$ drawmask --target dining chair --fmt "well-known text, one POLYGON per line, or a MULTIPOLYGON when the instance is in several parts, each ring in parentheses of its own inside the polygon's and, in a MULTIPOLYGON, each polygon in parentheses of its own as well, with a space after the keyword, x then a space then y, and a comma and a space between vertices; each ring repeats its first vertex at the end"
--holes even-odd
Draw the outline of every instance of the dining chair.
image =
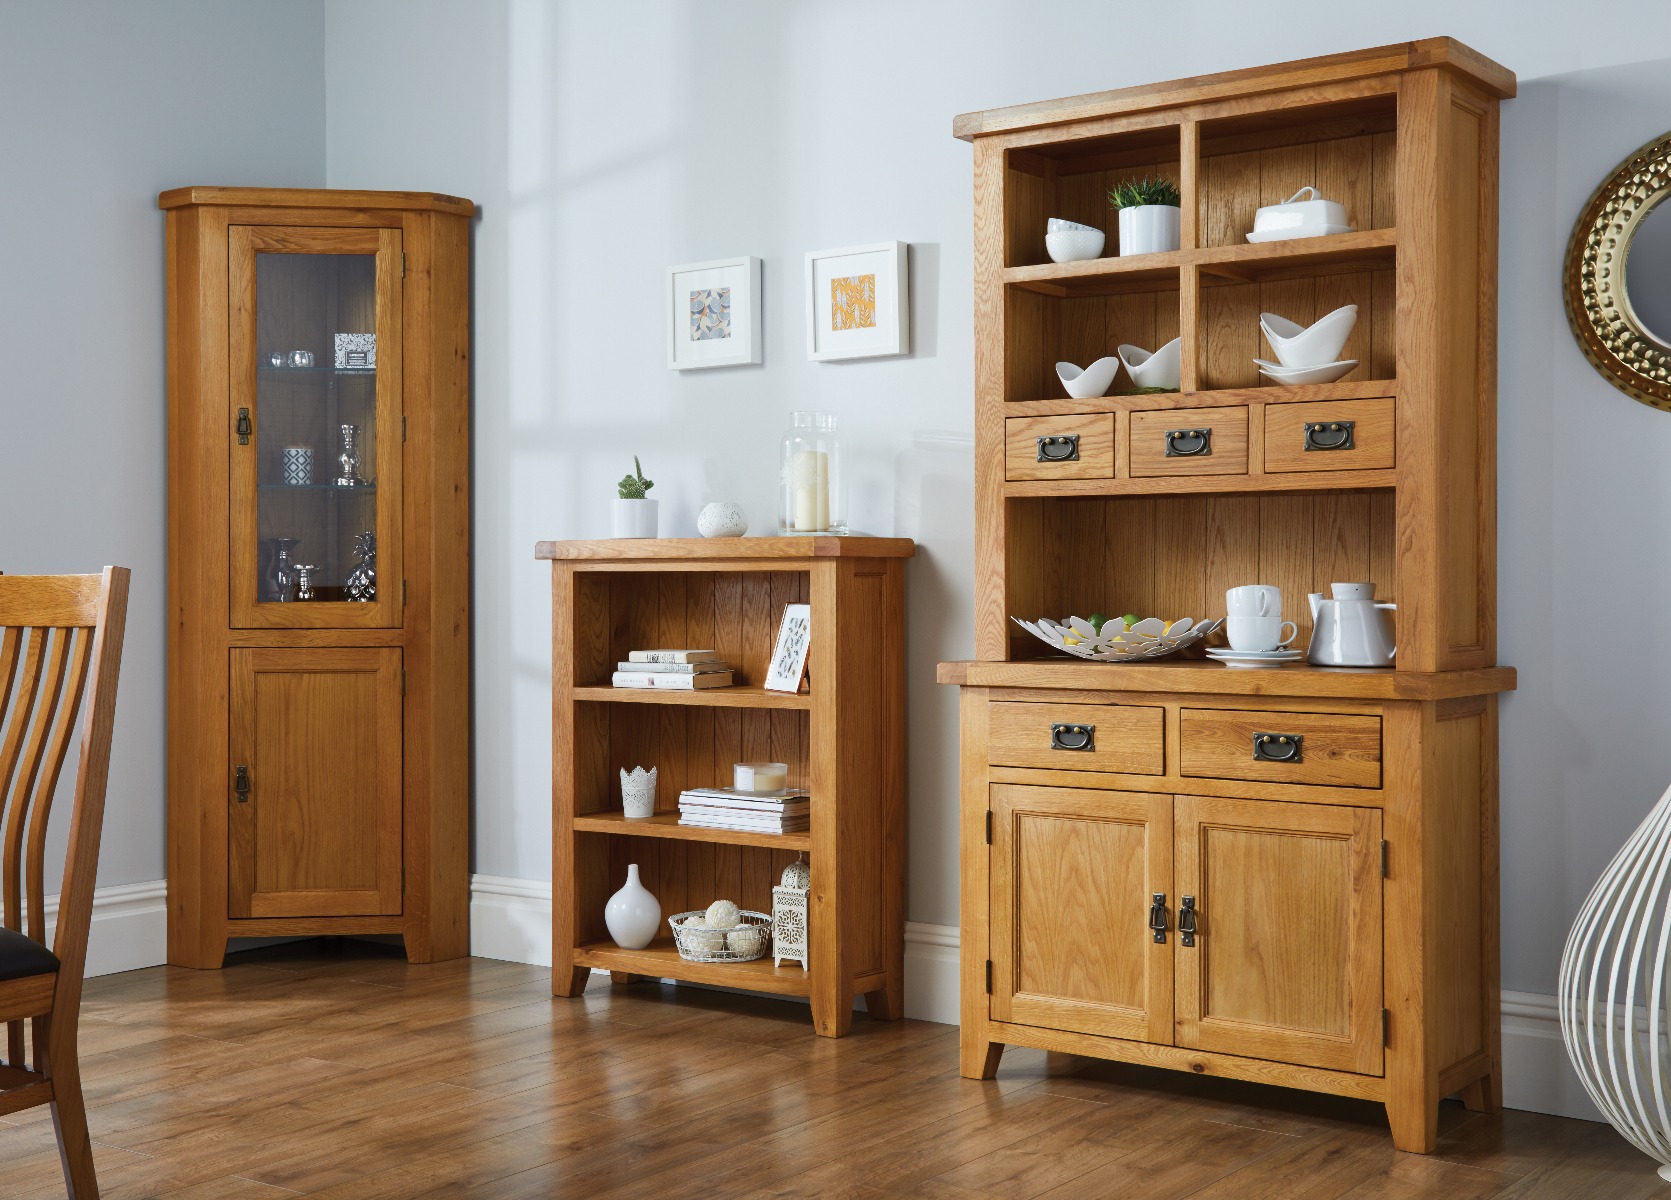
POLYGON ((77 1061, 77 1028, 109 766, 110 750, 130 577, 128 568, 106 567, 102 574, 71 576, 0 576, 0 891, 3 895, 3 921, 0 925, 0 1022, 6 1025, 4 1056, 0 1063, 0 1116, 50 1103, 68 1195, 74 1200, 97 1200, 98 1190, 77 1061), (85 709, 63 875, 50 949, 45 931, 46 832, 55 790, 85 697, 85 709), (26 1064, 25 1019, 30 1025, 32 1052, 26 1064))

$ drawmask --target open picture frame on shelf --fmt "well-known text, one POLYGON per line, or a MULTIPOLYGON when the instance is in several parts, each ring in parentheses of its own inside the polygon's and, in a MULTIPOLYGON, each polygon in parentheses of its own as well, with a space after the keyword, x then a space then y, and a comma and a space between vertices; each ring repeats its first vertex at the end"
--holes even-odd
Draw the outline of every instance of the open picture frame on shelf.
POLYGON ((762 363, 761 306, 762 263, 758 257, 746 256, 674 266, 669 270, 667 304, 668 317, 667 366, 674 371, 762 363))
POLYGON ((909 292, 907 244, 900 240, 840 249, 808 252, 805 267, 808 358, 814 361, 833 361, 904 354, 909 352, 909 292))
POLYGON ((763 686, 767 690, 797 693, 806 673, 806 666, 810 643, 810 604, 793 603, 786 605, 763 686))

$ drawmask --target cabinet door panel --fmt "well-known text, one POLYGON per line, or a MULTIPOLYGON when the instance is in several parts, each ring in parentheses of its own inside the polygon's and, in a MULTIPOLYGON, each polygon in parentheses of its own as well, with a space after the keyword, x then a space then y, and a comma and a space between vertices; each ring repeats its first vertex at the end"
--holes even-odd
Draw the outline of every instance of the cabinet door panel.
POLYGON ((1179 796, 1176 802, 1176 883, 1180 897, 1195 897, 1198 931, 1194 946, 1177 948, 1177 1044, 1192 1048, 1366 1074, 1382 1073, 1382 932, 1379 810, 1361 808, 1179 796))
POLYGON ((1172 1028, 1172 936, 1157 944, 1146 925, 1153 893, 1170 893, 1172 798, 1165 795, 999 785, 992 787, 991 897, 993 973, 991 1011, 992 1019, 1137 1040, 1170 1043, 1172 1028))
POLYGON ((247 768, 248 798, 229 798, 229 916, 268 917, 400 914, 402 898, 402 742, 401 651, 393 648, 331 648, 327 649, 236 649, 231 652, 231 772, 235 782, 239 765, 247 768))

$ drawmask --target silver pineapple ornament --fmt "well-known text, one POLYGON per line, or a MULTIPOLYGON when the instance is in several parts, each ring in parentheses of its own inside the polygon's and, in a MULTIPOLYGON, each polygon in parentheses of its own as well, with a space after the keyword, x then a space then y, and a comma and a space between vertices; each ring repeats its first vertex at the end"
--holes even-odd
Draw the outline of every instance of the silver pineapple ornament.
POLYGON ((358 561, 345 580, 345 589, 348 599, 359 602, 371 602, 376 600, 376 535, 368 531, 355 536, 354 553, 358 561))

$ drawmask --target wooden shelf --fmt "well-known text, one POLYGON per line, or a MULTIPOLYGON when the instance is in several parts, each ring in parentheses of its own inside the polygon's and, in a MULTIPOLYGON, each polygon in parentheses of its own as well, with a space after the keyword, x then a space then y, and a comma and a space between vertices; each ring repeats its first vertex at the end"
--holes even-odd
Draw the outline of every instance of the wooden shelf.
POLYGON ((811 710, 813 697, 810 693, 785 693, 747 685, 689 691, 647 688, 618 688, 606 683, 577 686, 574 690, 574 699, 595 702, 749 708, 811 710))
POLYGON ((775 967, 771 957, 744 962, 718 963, 691 962, 680 957, 669 935, 640 950, 625 950, 611 942, 591 942, 575 947, 572 960, 575 966, 629 973, 792 996, 810 995, 810 975, 797 963, 775 967))
POLYGON ((760 847, 785 851, 812 852, 812 840, 809 832, 778 834, 680 825, 678 812, 659 813, 649 818, 627 819, 620 811, 577 814, 573 819, 573 827, 577 831, 760 847))
POLYGON ((1094 415, 1109 412, 1228 406, 1247 404, 1267 404, 1321 402, 1373 398, 1396 397, 1399 383, 1393 379, 1347 380, 1335 383, 1297 386, 1263 386, 1244 388, 1205 389, 1183 392, 1122 395, 1118 393, 1087 399, 1064 398, 1006 402, 1002 411, 1005 417, 1094 415))
POLYGON ((1136 663, 1096 663, 1073 659, 1043 659, 1013 662, 955 661, 938 664, 938 683, 965 686, 1139 692, 1394 700, 1435 700, 1512 691, 1517 684, 1514 668, 1494 667, 1458 671, 1420 672, 1373 668, 1321 667, 1300 663, 1264 668, 1232 668, 1220 663, 1193 659, 1173 659, 1136 663))
POLYGON ((767 559, 791 561, 842 557, 857 558, 907 558, 915 555, 915 543, 909 538, 876 537, 862 535, 767 537, 655 539, 598 539, 537 542, 535 559, 556 560, 598 560, 605 561, 767 559))
POLYGON ((1205 284, 1239 282, 1390 268, 1395 261, 1397 230, 1385 228, 1315 238, 1190 249, 1150 255, 1112 256, 1065 263, 1049 263, 1010 267, 1001 272, 1004 284, 1050 296, 1078 296, 1176 289, 1183 269, 1198 267, 1205 284))

